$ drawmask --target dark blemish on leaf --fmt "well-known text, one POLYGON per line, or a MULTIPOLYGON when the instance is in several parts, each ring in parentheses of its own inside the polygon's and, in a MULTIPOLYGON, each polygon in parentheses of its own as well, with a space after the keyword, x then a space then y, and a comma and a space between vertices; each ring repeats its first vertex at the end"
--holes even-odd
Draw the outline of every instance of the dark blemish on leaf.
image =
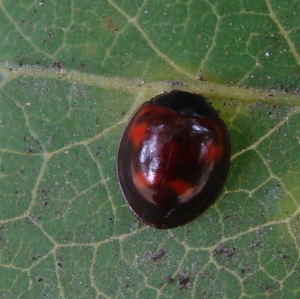
POLYGON ((38 282, 42 282, 43 280, 43 278, 40 278, 36 281, 38 282))
POLYGON ((289 258, 289 254, 285 253, 282 255, 283 260, 284 259, 288 259, 289 258))
POLYGON ((185 84, 181 81, 180 81, 173 80, 169 82, 170 87, 179 86, 181 86, 185 84))
POLYGON ((227 257, 230 258, 235 254, 236 249, 234 247, 230 249, 227 253, 227 257))
POLYGON ((214 255, 212 256, 217 256, 224 253, 224 249, 222 248, 217 248, 215 249, 214 249, 212 253, 214 255))
POLYGON ((62 264, 60 262, 58 263, 57 264, 58 268, 62 268, 62 264))
POLYGON ((152 261, 155 262, 156 262, 162 259, 166 253, 167 251, 164 249, 159 249, 158 251, 153 253, 152 256, 152 261))
POLYGON ((201 81, 207 81, 203 76, 199 75, 198 76, 198 80, 201 81))
POLYGON ((101 149, 99 145, 97 148, 97 151, 95 155, 97 157, 99 157, 101 153, 101 149))
POLYGON ((43 42, 45 42, 50 39, 51 39, 53 35, 52 34, 51 32, 47 32, 47 34, 45 38, 44 37, 43 42))
POLYGON ((186 289, 190 284, 190 279, 188 274, 183 274, 183 273, 179 275, 179 279, 178 283, 181 289, 186 289))
POLYGON ((118 30, 115 24, 114 24, 112 19, 109 19, 105 26, 105 28, 112 32, 118 31, 118 30))
POLYGON ((229 216, 228 214, 224 216, 225 221, 226 220, 230 218, 230 214, 229 216))
POLYGON ((247 267, 249 268, 243 268, 240 270, 241 274, 246 274, 247 272, 251 272, 252 271, 251 267, 247 267))
POLYGON ((150 251, 146 251, 145 255, 150 257, 153 262, 157 262, 161 260, 163 258, 167 251, 164 249, 160 249, 156 252, 150 251))
POLYGON ((122 111, 121 112, 118 116, 118 119, 120 119, 125 115, 125 111, 124 110, 122 111))
POLYGON ((212 253, 214 257, 215 256, 216 256, 224 254, 227 258, 233 258, 231 257, 235 254, 236 248, 232 247, 231 248, 227 247, 218 247, 220 248, 215 248, 212 253))
POLYGON ((171 276, 168 276, 164 278, 164 280, 167 284, 171 284, 174 280, 171 276))
POLYGON ((62 68, 61 63, 59 62, 55 62, 53 63, 53 67, 56 71, 60 72, 62 68))

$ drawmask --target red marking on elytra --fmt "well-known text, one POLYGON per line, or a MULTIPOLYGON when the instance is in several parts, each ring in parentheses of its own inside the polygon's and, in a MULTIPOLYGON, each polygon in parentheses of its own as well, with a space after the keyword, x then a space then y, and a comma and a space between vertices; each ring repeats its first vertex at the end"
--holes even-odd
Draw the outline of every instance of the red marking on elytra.
POLYGON ((190 184, 187 183, 181 180, 175 180, 171 182, 170 185, 175 192, 179 195, 181 195, 185 193, 186 193, 187 190, 191 188, 190 184))
POLYGON ((143 140, 149 126, 153 121, 158 116, 162 119, 164 119, 160 116, 164 115, 167 116, 171 115, 175 115, 175 112, 166 108, 155 105, 154 104, 146 103, 145 105, 144 103, 144 108, 139 112, 137 114, 134 119, 134 122, 130 131, 129 132, 129 137, 133 143, 135 147, 136 147, 140 146, 143 140))
POLYGON ((215 142, 210 142, 205 145, 206 147, 206 153, 205 158, 204 158, 206 163, 209 163, 216 160, 220 160, 222 156, 222 150, 223 150, 221 146, 214 143, 215 142))
POLYGON ((216 140, 211 140, 205 144, 206 149, 205 162, 208 163, 212 162, 212 161, 216 160, 218 161, 222 159, 223 147, 223 135, 217 120, 216 119, 212 119, 204 118, 201 122, 202 125, 210 130, 216 134, 216 140))
POLYGON ((137 171, 134 175, 134 181, 136 185, 136 186, 138 189, 142 189, 148 187, 148 182, 143 174, 144 173, 138 172, 137 171))
POLYGON ((148 126, 146 122, 143 122, 139 124, 135 124, 135 126, 133 126, 129 133, 129 138, 131 139, 133 143, 136 147, 140 145, 145 135, 148 126))

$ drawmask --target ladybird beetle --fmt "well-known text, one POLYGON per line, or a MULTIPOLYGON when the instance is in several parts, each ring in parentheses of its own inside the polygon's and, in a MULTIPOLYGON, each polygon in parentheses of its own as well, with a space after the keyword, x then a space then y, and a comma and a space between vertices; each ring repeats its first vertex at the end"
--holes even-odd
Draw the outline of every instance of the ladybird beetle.
POLYGON ((230 142, 227 128, 223 120, 219 118, 217 111, 200 95, 174 90, 170 92, 164 92, 154 97, 140 106, 129 120, 120 142, 117 155, 117 173, 122 193, 134 213, 149 225, 162 229, 172 228, 185 224, 194 219, 202 213, 215 201, 222 189, 228 173, 230 161, 230 142))

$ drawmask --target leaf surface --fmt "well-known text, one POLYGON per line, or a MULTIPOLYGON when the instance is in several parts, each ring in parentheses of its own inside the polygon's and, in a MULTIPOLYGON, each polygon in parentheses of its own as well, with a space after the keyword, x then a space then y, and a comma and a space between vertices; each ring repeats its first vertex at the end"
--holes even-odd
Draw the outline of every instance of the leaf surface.
POLYGON ((250 1, 217 0, 213 1, 124 1, 120 0, 82 1, 18 1, 0 0, 0 284, 0 298, 7 298, 228 298, 299 298, 300 208, 300 173, 299 144, 300 122, 299 105, 300 60, 299 25, 300 4, 296 1, 288 3, 282 0, 250 1), (115 171, 115 159, 119 140, 127 120, 139 105, 163 90, 179 89, 203 94, 220 113, 228 126, 232 145, 232 159, 229 177, 217 202, 196 220, 184 226, 170 230, 157 230, 141 223, 128 208, 119 189, 115 171))

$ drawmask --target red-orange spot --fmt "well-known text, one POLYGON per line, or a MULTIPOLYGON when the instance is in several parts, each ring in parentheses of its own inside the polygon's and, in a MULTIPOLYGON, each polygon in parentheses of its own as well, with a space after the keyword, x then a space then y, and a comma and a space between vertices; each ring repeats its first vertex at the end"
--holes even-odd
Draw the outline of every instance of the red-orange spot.
POLYGON ((145 177, 142 173, 138 172, 133 175, 133 179, 137 188, 140 189, 146 188, 148 187, 148 183, 145 177))
POLYGON ((206 150, 205 161, 207 163, 209 163, 216 160, 220 160, 222 155, 222 147, 218 145, 217 145, 213 142, 209 143, 208 143, 204 146, 206 146, 206 150))
POLYGON ((141 123, 136 125, 132 127, 129 133, 129 137, 132 141, 136 147, 140 145, 145 135, 147 128, 147 123, 143 122, 141 123))
POLYGON ((170 183, 170 184, 173 190, 175 190, 178 195, 181 195, 185 193, 191 188, 191 185, 181 180, 175 180, 170 183))
POLYGON ((134 119, 134 121, 130 131, 129 132, 129 137, 133 143, 135 147, 139 147, 143 140, 149 124, 152 124, 154 119, 156 119, 160 118, 163 120, 163 116, 175 115, 175 112, 162 107, 159 107, 155 105, 147 103, 148 104, 145 104, 143 110, 142 108, 140 112, 138 112, 134 119))

